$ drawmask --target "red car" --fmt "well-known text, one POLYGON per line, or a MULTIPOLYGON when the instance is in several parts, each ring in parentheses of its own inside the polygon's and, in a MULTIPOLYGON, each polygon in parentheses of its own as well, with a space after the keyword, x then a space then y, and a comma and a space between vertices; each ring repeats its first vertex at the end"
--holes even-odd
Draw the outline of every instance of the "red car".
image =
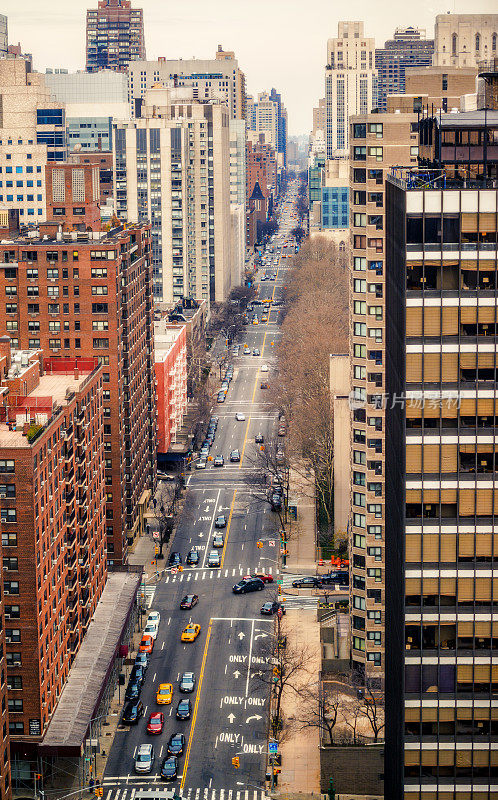
POLYGON ((147 726, 147 732, 151 734, 161 734, 163 729, 164 723, 164 714, 161 712, 155 712, 150 714, 149 720, 147 726))
POLYGON ((149 634, 144 634, 140 643, 139 650, 141 652, 145 652, 151 654, 153 650, 154 644, 154 639, 149 634))
POLYGON ((256 574, 248 575, 244 576, 244 579, 249 578, 258 578, 262 580, 265 584, 268 583, 273 583, 274 579, 272 575, 270 574, 258 573, 254 573, 256 574))

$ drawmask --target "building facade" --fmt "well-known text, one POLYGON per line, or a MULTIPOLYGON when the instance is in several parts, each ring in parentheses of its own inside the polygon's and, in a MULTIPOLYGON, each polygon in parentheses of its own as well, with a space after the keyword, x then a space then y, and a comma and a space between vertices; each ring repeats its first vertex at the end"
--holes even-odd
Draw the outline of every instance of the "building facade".
POLYGON ((74 164, 91 164, 97 166, 99 170, 100 200, 100 206, 105 205, 107 201, 113 199, 113 159, 112 152, 107 152, 99 151, 97 152, 90 152, 72 153, 70 157, 70 162, 74 164))
POLYGON ((415 66, 432 66, 432 57, 434 50, 434 40, 425 39, 425 31, 412 27, 407 28, 397 28, 394 34, 394 38, 385 42, 384 47, 375 50, 375 66, 378 73, 377 94, 377 106, 381 112, 387 110, 387 96, 391 94, 403 94, 405 90, 405 68, 415 66))
POLYGON ((394 113, 357 116, 351 119, 350 185, 352 258, 350 276, 351 441, 351 521, 349 533, 351 574, 350 587, 352 662, 361 677, 374 686, 383 686, 385 665, 386 552, 385 467, 386 427, 385 391, 386 349, 385 335, 386 315, 385 307, 386 213, 385 178, 392 164, 416 164, 418 148, 417 115, 394 113))
POLYGON ((223 102, 194 99, 192 88, 176 89, 157 87, 147 92, 142 118, 114 124, 114 163, 116 211, 120 219, 140 222, 150 219, 152 226, 152 258, 155 299, 174 303, 183 298, 200 298, 212 302, 223 302, 230 290, 230 150, 228 109, 223 102))
POLYGON ((6 15, 0 14, 0 57, 6 57, 8 52, 8 19, 6 15))
POLYGON ((106 493, 105 526, 107 552, 110 563, 125 563, 129 546, 142 529, 146 504, 155 484, 155 448, 156 428, 152 322, 152 291, 150 226, 141 224, 108 232, 63 232, 62 227, 55 223, 40 226, 36 236, 20 234, 0 243, 0 294, 9 299, 0 309, 0 331, 10 336, 14 348, 42 348, 45 357, 62 361, 68 358, 96 358, 103 367, 104 440, 106 493))
POLYGON ((264 135, 266 144, 270 145, 278 153, 279 125, 278 110, 278 106, 277 102, 271 99, 268 93, 263 92, 258 94, 258 100, 256 105, 255 103, 256 125, 255 130, 257 135, 264 135))
POLYGON ((440 67, 477 67, 479 61, 487 60, 498 54, 498 14, 453 14, 449 13, 436 15, 435 34, 435 47, 433 65, 440 67))
POLYGON ((170 324, 163 318, 154 323, 155 367, 155 372, 157 384, 157 413, 158 425, 157 448, 158 453, 167 454, 171 443, 176 441, 176 434, 182 426, 187 407, 187 356, 186 325, 170 324))
MULTIPOLYGON (((12 793, 11 765, 10 756, 10 736, 8 710, 7 695, 7 665, 4 610, 4 598, 0 603, 0 718, 0 762, 2 765, 0 772, 0 796, 1 800, 10 800, 12 793)), ((0 528, 2 535, 2 541, 0 545, 0 555, 2 559, 0 566, 0 580, 3 586, 3 543, 4 539, 3 530, 0 528)))
POLYGON ((0 167, 1 171, 0 208, 18 210, 21 222, 26 225, 44 221, 46 204, 45 187, 45 168, 48 161, 65 161, 67 154, 65 120, 65 111, 63 105, 54 101, 44 82, 44 76, 37 73, 32 73, 29 62, 21 58, 0 59, 0 99, 2 110, 0 133, 0 167))
POLYGON ((86 30, 86 66, 87 72, 97 72, 102 69, 111 69, 117 71, 125 72, 130 62, 146 59, 144 33, 143 10, 132 8, 130 0, 99 0, 97 9, 87 9, 86 30))
POLYGON ((63 163, 47 165, 46 172, 47 219, 61 222, 64 230, 100 230, 100 179, 98 166, 63 163))
MULTIPOLYGON (((481 183, 453 175, 448 186, 443 163, 431 173, 399 170, 387 180, 386 335, 386 393, 407 400, 388 407, 386 423, 386 712, 386 796, 418 800, 496 796, 497 743, 495 638, 496 466, 496 374, 498 197, 496 179, 481 183)), ((462 132, 470 130, 462 119, 462 132)))
POLYGON ((338 37, 329 39, 327 43, 327 62, 325 72, 326 134, 326 154, 328 159, 337 156, 347 156, 349 149, 349 117, 356 114, 366 114, 377 106, 377 73, 375 67, 375 40, 365 36, 363 22, 338 22, 338 37))
POLYGON ((281 94, 277 92, 275 88, 272 88, 269 95, 270 99, 277 104, 277 119, 278 123, 277 146, 277 152, 279 156, 280 167, 286 168, 287 164, 287 149, 288 127, 288 115, 282 101, 281 94))

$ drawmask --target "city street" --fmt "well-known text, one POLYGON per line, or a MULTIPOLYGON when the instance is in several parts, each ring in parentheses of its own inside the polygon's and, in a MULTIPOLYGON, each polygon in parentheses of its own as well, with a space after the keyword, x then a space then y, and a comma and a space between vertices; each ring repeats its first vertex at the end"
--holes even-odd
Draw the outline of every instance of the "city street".
MULTIPOLYGON (((276 597, 279 547, 277 518, 266 504, 254 498, 244 480, 256 451, 255 436, 261 432, 266 439, 274 434, 275 417, 261 387, 262 377, 268 379, 274 366, 273 351, 278 335, 278 309, 272 309, 267 323, 261 324, 262 306, 255 306, 260 325, 247 324, 239 335, 240 355, 229 359, 235 371, 224 405, 213 400, 213 414, 219 415, 219 424, 209 456, 224 455, 225 465, 216 469, 210 459, 205 470, 193 470, 189 476, 184 510, 171 549, 181 553, 184 569, 181 573, 164 572, 156 587, 151 608, 161 614, 160 626, 141 695, 145 713, 136 726, 119 725, 104 773, 104 797, 110 800, 133 800, 136 789, 164 785, 159 773, 169 737, 178 731, 186 736, 186 748, 179 760, 178 780, 166 783, 186 798, 208 797, 212 800, 257 800, 263 796, 267 751, 268 692, 254 677, 274 629, 273 617, 260 616, 261 604, 276 597), (255 570, 271 574, 276 581, 265 585, 264 591, 240 595, 232 594, 232 585, 255 570), (220 568, 209 568, 207 562, 216 530, 214 520, 220 513, 227 517, 220 568), (139 744, 152 742, 156 757, 150 775, 136 775, 133 760, 139 744), (158 735, 146 734, 149 713, 162 710, 165 716, 164 731, 158 735), (156 692, 160 683, 173 683, 174 692, 171 705, 156 705, 156 692), (180 694, 179 681, 184 671, 194 671, 197 680, 193 694, 180 694), (201 633, 194 642, 182 643, 179 637, 188 621, 201 624, 201 633), (191 699, 191 719, 183 722, 175 718, 176 706, 183 697, 191 699), (187 593, 197 593, 200 602, 190 611, 180 610, 180 602, 187 593), (200 557, 197 567, 188 567, 184 561, 190 549, 198 550, 200 557), (241 463, 229 463, 230 451, 240 450, 241 463), (240 758, 240 768, 231 765, 234 755, 240 758), (236 412, 246 415, 244 421, 236 421, 236 412), (251 349, 251 355, 242 354, 245 345, 251 349), (252 355, 253 347, 260 349, 260 356, 252 355), (268 365, 269 372, 261 372, 261 366, 268 365)), ((277 273, 276 281, 260 282, 259 299, 281 299, 285 279, 287 259, 283 259, 283 267, 276 264, 266 269, 267 274, 277 273)))

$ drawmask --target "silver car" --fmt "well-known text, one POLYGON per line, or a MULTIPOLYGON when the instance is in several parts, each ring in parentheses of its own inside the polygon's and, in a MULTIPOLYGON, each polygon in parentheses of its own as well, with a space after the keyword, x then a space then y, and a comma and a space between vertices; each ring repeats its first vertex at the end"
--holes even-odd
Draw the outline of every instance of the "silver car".
POLYGON ((150 773, 152 770, 155 758, 154 749, 152 744, 142 744, 138 746, 135 757, 134 769, 136 773, 150 773))

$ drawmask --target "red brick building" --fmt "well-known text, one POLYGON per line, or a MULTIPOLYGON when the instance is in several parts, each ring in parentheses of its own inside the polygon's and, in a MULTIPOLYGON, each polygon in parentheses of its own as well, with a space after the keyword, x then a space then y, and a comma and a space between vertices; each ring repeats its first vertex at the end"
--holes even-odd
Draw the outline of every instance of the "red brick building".
POLYGON ((264 142, 264 138, 262 134, 259 141, 254 143, 248 140, 246 147, 246 188, 247 210, 247 233, 246 238, 248 247, 253 247, 257 239, 258 222, 264 222, 272 208, 273 200, 277 192, 277 158, 274 148, 264 142))
POLYGON ((144 36, 143 9, 132 8, 130 0, 99 0, 97 9, 88 9, 87 15, 86 68, 88 72, 94 72, 104 68, 125 71, 129 62, 135 60, 145 60, 146 56, 144 36))
MULTIPOLYGON (((7 689, 7 665, 5 635, 4 604, 3 597, 0 601, 0 800, 10 800, 11 796, 10 742, 8 718, 7 689)), ((0 544, 0 556, 2 560, 0 563, 0 585, 3 578, 3 566, 2 547, 0 544)))
POLYGON ((45 167, 46 179, 46 216, 47 220, 59 221, 64 231, 78 230, 83 231, 101 229, 100 208, 100 181, 99 168, 90 164, 50 163, 45 167))
POLYGON ((82 153, 71 153, 69 159, 71 164, 89 164, 99 167, 100 202, 100 206, 105 205, 108 199, 113 199, 113 156, 112 152, 102 151, 82 153))
POLYGON ((52 363, 70 358, 95 358, 102 366, 106 503, 106 537, 109 564, 126 562, 128 546, 143 527, 144 514, 155 482, 156 448, 156 420, 152 296, 152 268, 150 264, 150 225, 140 224, 105 232, 62 232, 61 226, 40 225, 37 237, 22 234, 0 245, 0 296, 7 300, 0 304, 0 334, 9 334, 15 348, 40 348, 52 363))
POLYGON ((155 371, 157 383, 157 408, 158 426, 157 447, 158 453, 166 454, 171 444, 175 439, 177 431, 181 428, 187 407, 187 356, 186 325, 168 324, 164 319, 155 322, 154 329, 155 363, 155 371))
POLYGON ((93 615, 106 581, 105 514, 103 367, 94 359, 43 360, 42 350, 11 351, 9 337, 1 337, 0 345, 0 513, 2 528, 2 590, 4 605, 9 727, 12 750, 26 742, 40 742, 69 674, 70 667, 93 615))

